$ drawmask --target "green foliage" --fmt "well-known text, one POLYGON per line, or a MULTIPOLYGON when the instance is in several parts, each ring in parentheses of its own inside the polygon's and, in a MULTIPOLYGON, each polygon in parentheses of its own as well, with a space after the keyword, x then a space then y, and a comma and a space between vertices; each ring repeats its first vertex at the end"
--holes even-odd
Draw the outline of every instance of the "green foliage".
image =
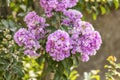
MULTIPOLYGON (((47 56, 47 54, 44 54, 45 57, 46 55, 45 60, 46 60, 44 68, 46 69, 43 70, 42 77, 45 77, 46 74, 51 74, 52 72, 54 76, 51 78, 54 80, 77 80, 75 79, 79 76, 77 71, 73 69, 76 68, 77 65, 79 64, 75 64, 79 62, 76 62, 76 59, 75 60, 72 58, 74 58, 72 55, 71 58, 68 58, 60 62, 53 61, 50 57, 47 56)), ((79 57, 76 57, 77 58, 79 57)))
POLYGON ((23 80, 27 80, 31 79, 34 80, 32 79, 37 79, 37 80, 41 78, 42 73, 44 65, 43 62, 40 64, 37 63, 35 58, 28 57, 24 57, 23 61, 21 62, 23 62, 23 66, 24 74, 23 80))
POLYGON ((99 72, 101 71, 97 70, 92 70, 89 72, 84 72, 84 80, 100 80, 100 77, 99 72))
POLYGON ((106 76, 106 80, 119 80, 120 78, 120 63, 115 62, 117 61, 117 60, 115 56, 109 56, 107 59, 107 60, 109 63, 110 64, 103 66, 107 69, 106 76))
POLYGON ((4 0, 0 1, 0 11, 1 9, 0 14, 0 19, 4 19, 2 18, 7 19, 12 19, 17 22, 23 22, 23 16, 25 16, 27 12, 28 12, 33 9, 34 9, 34 7, 33 0, 4 0))
MULTIPOLYGON (((120 63, 117 63, 117 60, 115 56, 109 56, 107 59, 107 60, 109 64, 107 64, 103 67, 106 69, 105 76, 105 80, 119 80, 120 78, 120 63)), ((89 72, 85 72, 84 75, 84 80, 101 80, 100 77, 99 72, 101 71, 99 70, 92 70, 89 72)))
MULTIPOLYGON (((79 63, 77 55, 73 57, 72 55, 70 59, 65 59, 64 61, 60 62, 53 61, 42 49, 40 50, 40 54, 42 54, 42 55, 36 58, 32 58, 28 56, 24 56, 23 53, 23 48, 18 47, 15 43, 13 39, 14 32, 19 28, 22 26, 26 26, 25 25, 23 21, 23 18, 26 14, 28 12, 33 9, 34 9, 34 5, 33 0, 11 0, 9 1, 5 0, 4 4, 8 4, 4 6, 8 8, 9 8, 9 13, 5 15, 7 16, 6 21, 5 19, 1 19, 0 24, 0 33, 5 35, 1 35, 0 38, 0 75, 0 80, 22 80, 20 79, 27 80, 44 80, 46 76, 53 73, 53 80, 77 80, 75 79, 79 76, 77 71, 73 69, 79 64, 79 63), (74 60, 74 61, 72 60, 73 58, 74 60), (8 30, 8 34, 7 32, 8 30), (8 72, 9 70, 9 74, 8 72)), ((55 14, 58 15, 54 19, 50 20, 52 25, 49 30, 53 29, 53 31, 56 30, 55 24, 53 23, 58 23, 59 26, 59 14, 55 14)), ((41 41, 44 49, 45 46, 43 44, 45 44, 46 40, 41 40, 40 43, 41 41)), ((0 3, 1 4, 4 1, 0 2, 0 3)), ((2 15, 0 18, 3 18, 2 15)), ((59 28, 61 28, 60 26, 59 28)))
POLYGON ((15 27, 16 24, 12 21, 11 20, 5 21, 7 20, 1 20, 0 25, 0 34, 4 34, 0 36, 0 80, 21 80, 21 77, 23 77, 22 64, 22 58, 18 56, 22 56, 21 53, 22 49, 21 51, 15 43, 13 39, 12 34, 14 33, 13 30, 14 32, 16 28, 15 27))
POLYGON ((27 12, 28 12, 34 8, 33 4, 33 0, 11 0, 9 4, 9 6, 11 10, 12 15, 7 16, 10 18, 14 18, 16 21, 20 21, 18 20, 23 19, 23 16, 25 16, 27 12))
POLYGON ((12 36, 17 29, 17 28, 21 26, 13 22, 15 21, 9 20, 1 20, 0 27, 0 33, 4 35, 1 35, 0 38, 0 71, 0 80, 21 80, 21 79, 25 80, 32 79, 43 80, 46 75, 50 73, 50 74, 53 73, 54 75, 53 79, 56 80, 76 80, 76 79, 78 76, 78 72, 73 69, 79 64, 78 57, 76 57, 80 55, 77 54, 76 56, 73 56, 69 59, 65 59, 64 61, 58 63, 54 61, 44 53, 44 50, 42 54, 39 58, 32 58, 27 56, 23 56, 22 49, 23 48, 19 48, 15 43, 12 36), (47 67, 45 66, 47 65, 47 67), (9 74, 8 72, 9 70, 9 74), (46 63, 47 61, 47 64, 46 63))
POLYGON ((96 20, 96 19, 98 15, 102 15, 106 14, 110 12, 110 10, 114 9, 118 9, 120 6, 120 0, 79 0, 79 2, 77 6, 75 7, 82 12, 86 11, 87 13, 92 14, 93 19, 96 20))

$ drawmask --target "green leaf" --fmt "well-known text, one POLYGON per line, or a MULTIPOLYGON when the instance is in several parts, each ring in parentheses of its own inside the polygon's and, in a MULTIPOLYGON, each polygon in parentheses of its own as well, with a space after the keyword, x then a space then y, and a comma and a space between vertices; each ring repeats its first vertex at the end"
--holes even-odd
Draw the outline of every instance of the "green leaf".
POLYGON ((15 3, 14 2, 10 2, 10 7, 13 8, 15 7, 15 3))
POLYGON ((63 75, 61 80, 68 80, 67 76, 64 74, 63 75))
POLYGON ((118 64, 116 64, 115 67, 120 69, 120 63, 118 64))
MULTIPOLYGON (((14 66, 13 69, 14 73, 15 73, 20 77, 24 76, 23 75, 22 69, 19 67, 18 66, 19 65, 14 66)), ((22 66, 21 65, 21 67, 22 67, 22 66)))
POLYGON ((109 13, 110 13, 110 9, 108 5, 105 5, 106 12, 109 13))
POLYGON ((92 12, 91 8, 91 5, 88 3, 86 3, 86 10, 89 14, 90 13, 92 12))
POLYGON ((27 8, 26 6, 22 4, 21 6, 20 4, 20 8, 25 12, 27 8))
POLYGON ((44 58, 45 60, 44 55, 41 55, 40 57, 36 59, 36 61, 39 65, 40 64, 44 61, 44 58))
POLYGON ((73 66, 73 61, 70 57, 70 59, 68 59, 68 65, 69 67, 73 66))
POLYGON ((53 80, 61 80, 60 77, 61 79, 61 74, 60 76, 59 72, 56 72, 56 73, 53 80))
POLYGON ((68 77, 70 74, 70 69, 71 65, 70 67, 67 59, 66 59, 62 61, 62 63, 64 67, 66 76, 68 77))
POLYGON ((95 75, 90 78, 97 80, 100 80, 100 76, 99 75, 95 75))
POLYGON ((72 58, 73 60, 73 64, 76 66, 80 65, 79 64, 79 60, 77 56, 73 56, 72 58))
POLYGON ((95 20, 97 19, 97 14, 96 13, 92 13, 92 17, 94 21, 95 20))
POLYGON ((118 0, 114 0, 114 4, 116 9, 120 8, 119 7, 119 1, 118 0))
POLYGON ((66 59, 62 61, 62 63, 64 67, 64 68, 68 68, 66 59))
POLYGON ((9 27, 9 23, 5 20, 1 20, 2 24, 7 28, 9 27))
POLYGON ((11 80, 12 74, 11 74, 7 72, 5 72, 4 76, 5 80, 11 80))
POLYGON ((59 63, 58 66, 58 70, 61 75, 64 73, 64 67, 62 63, 59 63))
POLYGON ((70 76, 70 80, 76 80, 79 75, 77 71, 75 70, 73 70, 70 74, 69 78, 70 76))
POLYGON ((112 1, 108 1, 108 4, 111 8, 113 3, 112 1))
POLYGON ((26 15, 25 13, 21 12, 22 13, 18 13, 18 16, 22 17, 26 15))
POLYGON ((15 32, 17 28, 15 23, 11 20, 7 21, 9 22, 10 30, 14 32, 15 32))
POLYGON ((104 8, 101 4, 100 9, 101 9, 101 13, 103 16, 106 12, 105 6, 104 8))

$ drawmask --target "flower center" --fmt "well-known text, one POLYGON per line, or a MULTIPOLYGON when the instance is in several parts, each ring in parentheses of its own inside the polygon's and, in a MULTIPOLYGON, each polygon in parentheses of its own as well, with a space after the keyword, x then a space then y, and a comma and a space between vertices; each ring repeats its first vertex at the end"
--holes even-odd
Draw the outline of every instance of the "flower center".
POLYGON ((61 39, 63 42, 65 40, 63 36, 61 39))

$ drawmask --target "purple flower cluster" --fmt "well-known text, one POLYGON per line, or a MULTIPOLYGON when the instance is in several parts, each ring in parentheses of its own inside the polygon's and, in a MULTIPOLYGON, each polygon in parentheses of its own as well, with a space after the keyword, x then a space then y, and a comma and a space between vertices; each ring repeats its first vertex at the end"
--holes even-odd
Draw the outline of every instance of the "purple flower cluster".
POLYGON ((46 33, 45 27, 49 25, 47 23, 46 25, 46 20, 42 17, 38 16, 33 10, 32 12, 30 12, 26 15, 24 20, 26 23, 28 27, 28 29, 22 28, 17 31, 14 36, 14 39, 16 43, 20 46, 24 46, 25 48, 24 54, 32 56, 37 56, 38 54, 36 52, 40 47, 39 41, 38 40, 42 38, 43 38, 46 33))
POLYGON ((74 29, 78 31, 81 31, 79 32, 83 35, 92 31, 94 31, 94 29, 92 25, 93 24, 89 24, 91 23, 84 21, 79 20, 81 19, 76 19, 78 20, 74 21, 73 28, 74 29))
POLYGON ((24 51, 25 56, 26 55, 35 56, 39 56, 38 52, 37 54, 36 51, 28 49, 24 51))
POLYGON ((83 60, 84 62, 89 60, 89 56, 94 55, 96 53, 96 49, 97 51, 100 47, 102 43, 101 37, 99 33, 100 32, 95 31, 92 25, 88 22, 83 21, 81 20, 82 16, 81 12, 80 12, 76 10, 70 9, 66 11, 63 12, 65 13, 63 13, 65 17, 62 22, 61 24, 67 26, 71 27, 73 29, 69 30, 69 32, 71 35, 71 45, 72 47, 71 52, 72 54, 81 53, 82 58, 82 62, 83 60))
POLYGON ((60 24, 68 26, 73 26, 73 25, 78 18, 80 20, 82 17, 83 16, 81 12, 80 12, 76 10, 70 9, 66 11, 65 10, 63 14, 67 17, 65 18, 64 18, 62 23, 60 24))
POLYGON ((95 55, 97 49, 98 50, 100 47, 102 42, 100 34, 96 31, 91 31, 84 34, 82 34, 84 35, 80 34, 79 30, 77 33, 77 29, 76 31, 75 29, 76 33, 73 33, 71 37, 72 41, 71 40, 72 45, 71 43, 72 47, 72 54, 75 54, 77 52, 81 53, 82 57, 82 61, 88 61, 89 60, 89 56, 94 55, 95 55))
POLYGON ((69 8, 73 7, 77 4, 78 0, 40 0, 40 4, 44 9, 45 12, 48 17, 51 17, 53 15, 53 11, 59 11, 63 12, 64 11, 68 8, 69 8))
POLYGON ((83 21, 82 21, 79 19, 77 19, 73 25, 73 29, 68 32, 71 34, 71 40, 72 50, 72 54, 75 54, 77 52, 81 53, 82 58, 82 62, 83 60, 84 62, 89 60, 89 56, 94 55, 95 55, 96 51, 97 50, 99 49, 102 43, 101 37, 99 33, 100 32, 95 31, 91 24, 87 22, 83 21))
POLYGON ((100 34, 96 31, 94 31, 89 33, 82 35, 84 36, 81 36, 80 40, 81 42, 80 47, 82 55, 83 56, 84 56, 83 58, 82 56, 82 60, 84 61, 88 61, 90 59, 87 58, 85 59, 85 56, 90 56, 88 55, 92 56, 90 55, 95 55, 96 54, 96 50, 98 50, 100 48, 101 44, 102 43, 100 34))
POLYGON ((70 42, 70 38, 68 33, 64 31, 60 30, 58 30, 48 36, 48 38, 46 44, 46 51, 49 53, 53 60, 59 61, 63 60, 68 57, 70 56, 70 49, 71 47, 70 42))
MULTIPOLYGON (((28 53, 28 49, 29 51, 33 49, 34 50, 36 50, 40 48, 39 42, 36 40, 34 35, 32 34, 31 33, 31 32, 23 28, 22 28, 20 29, 15 33, 14 38, 14 39, 19 46, 24 46, 26 51, 25 52, 27 51, 28 56, 29 54, 30 56, 31 52, 28 53)), ((36 52, 35 56, 37 54, 36 52)))
MULTIPOLYGON (((46 15, 48 16, 46 17, 51 17, 54 13, 55 12, 62 12, 64 16, 60 16, 60 18, 63 18, 60 26, 64 25, 69 27, 68 33, 62 30, 57 30, 49 35, 47 39, 46 46, 46 53, 47 51, 52 58, 52 59, 59 62, 60 61, 65 59, 66 58, 70 57, 70 52, 73 55, 77 53, 80 53, 82 58, 82 61, 85 62, 89 60, 89 56, 95 55, 97 50, 99 49, 102 43, 101 37, 98 31, 95 31, 92 25, 88 22, 83 21, 81 20, 82 16, 83 16, 81 12, 78 11, 73 9, 67 9, 73 7, 74 7, 78 1, 79 0, 40 0, 40 4, 42 8, 43 6, 46 15)), ((35 56, 40 56, 35 52, 41 47, 39 41, 41 39, 43 39, 46 34, 46 27, 50 25, 46 24, 46 19, 37 15, 36 12, 32 11, 33 12, 30 12, 25 16, 24 20, 28 27, 28 29, 22 28, 17 31, 14 36, 14 39, 19 46, 24 46, 25 48, 24 54, 26 55, 35 56)), ((61 20, 59 21, 61 22, 61 20)))
POLYGON ((82 18, 83 14, 82 16, 82 13, 78 11, 73 9, 68 9, 70 10, 64 11, 64 15, 70 19, 74 21, 74 20, 82 18))
POLYGON ((49 25, 45 23, 47 22, 46 21, 45 18, 41 17, 36 14, 36 12, 32 11, 33 12, 29 12, 25 17, 24 20, 26 23, 30 32, 36 36, 34 37, 38 40, 42 38, 43 38, 46 33, 45 27, 49 25))
POLYGON ((25 29, 23 28, 20 29, 15 33, 14 38, 16 42, 19 46, 25 45, 25 49, 26 48, 32 49, 34 47, 36 49, 40 48, 40 46, 38 42, 35 38, 35 36, 25 29))
POLYGON ((92 26, 84 25, 86 24, 82 25, 83 23, 89 23, 87 22, 86 22, 82 21, 84 22, 80 21, 80 23, 81 25, 76 27, 73 27, 72 30, 69 31, 70 35, 71 33, 71 40, 72 38, 71 42, 73 43, 71 43, 73 47, 72 52, 74 54, 77 52, 81 53, 79 52, 81 52, 80 47, 81 43, 80 39, 81 41, 81 36, 82 36, 87 33, 94 31, 91 27, 92 26), (87 28, 88 28, 88 29, 87 30, 87 28))

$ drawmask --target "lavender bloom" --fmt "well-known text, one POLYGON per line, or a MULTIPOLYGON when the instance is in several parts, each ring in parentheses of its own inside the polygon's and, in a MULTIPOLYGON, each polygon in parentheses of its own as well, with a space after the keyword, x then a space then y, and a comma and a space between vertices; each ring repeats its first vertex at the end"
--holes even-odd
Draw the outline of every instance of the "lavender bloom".
POLYGON ((74 40, 75 37, 75 39, 83 35, 92 31, 94 31, 94 30, 93 26, 89 23, 84 21, 82 21, 79 19, 78 19, 74 22, 73 26, 75 26, 71 29, 73 30, 69 30, 69 33, 73 35, 71 36, 74 40))
POLYGON ((73 23, 74 23, 71 19, 67 18, 63 19, 63 20, 61 24, 61 25, 70 26, 68 27, 73 27, 73 23))
POLYGON ((73 25, 73 29, 68 32, 71 34, 71 40, 72 50, 72 54, 75 54, 77 52, 81 53, 82 58, 82 62, 83 60, 84 62, 89 60, 89 56, 94 55, 95 55, 96 51, 97 50, 99 49, 102 43, 101 37, 99 33, 100 32, 94 31, 94 28, 93 27, 89 22, 81 21, 81 19, 76 19, 76 21, 74 21, 73 25))
POLYGON ((70 19, 74 21, 75 20, 77 19, 81 19, 83 15, 82 14, 82 13, 78 11, 73 9, 68 9, 70 10, 64 11, 64 15, 70 19))
POLYGON ((80 45, 81 53, 84 54, 91 55, 95 55, 97 49, 98 51, 102 43, 101 37, 99 33, 100 32, 94 31, 89 33, 83 35, 80 39, 81 43, 80 45))
POLYGON ((48 38, 46 44, 46 50, 52 58, 54 60, 59 61, 63 60, 68 57, 70 56, 70 47, 71 49, 70 42, 70 38, 68 33, 64 31, 60 30, 58 30, 48 36, 48 38))
POLYGON ((46 12, 47 17, 51 17, 52 16, 54 11, 58 11, 63 12, 67 9, 73 7, 77 4, 78 0, 40 0, 40 5, 44 8, 45 14, 46 12))
POLYGON ((66 18, 64 18, 61 24, 64 25, 72 27, 74 27, 74 25, 76 25, 79 19, 79 22, 81 22, 81 19, 83 15, 81 14, 82 13, 76 10, 70 9, 66 11, 64 11, 64 16, 65 14, 66 18))
POLYGON ((69 2, 69 0, 60 0, 62 1, 58 0, 58 3, 56 8, 55 11, 59 11, 63 12, 64 11, 68 8, 69 2))
POLYGON ((39 49, 40 47, 39 43, 40 42, 36 41, 35 36, 25 29, 23 28, 19 29, 16 33, 15 32, 14 39, 19 46, 25 46, 25 48, 26 48, 33 49, 31 48, 39 49))
POLYGON ((28 31, 24 28, 19 29, 15 34, 14 37, 15 42, 20 46, 22 46, 26 40, 26 36, 28 33, 28 31))
POLYGON ((37 27, 39 27, 43 28, 49 25, 45 23, 47 22, 46 21, 45 18, 41 17, 36 14, 36 12, 32 11, 33 12, 29 12, 25 17, 24 20, 26 23, 28 27, 28 28, 33 29, 37 27))
POLYGON ((58 2, 57 0, 40 0, 40 4, 42 8, 43 7, 45 12, 47 16, 47 17, 51 17, 53 15, 52 11, 56 9, 58 2))
POLYGON ((93 24, 88 23, 90 22, 81 21, 81 19, 77 19, 74 23, 73 25, 74 29, 74 30, 81 31, 79 32, 83 35, 86 33, 90 33, 88 32, 94 31, 94 29, 92 25, 93 24))
POLYGON ((25 56, 26 55, 33 56, 39 56, 38 52, 37 54, 36 51, 28 49, 24 51, 25 56))
POLYGON ((89 56, 85 54, 83 55, 82 56, 82 61, 85 62, 89 61, 89 56))
MULTIPOLYGON (((90 56, 95 55, 97 50, 99 49, 102 43, 101 37, 99 33, 100 32, 95 31, 92 25, 88 22, 82 21, 81 19, 83 15, 79 11, 72 9, 68 9, 72 7, 73 7, 77 4, 78 0, 40 0, 40 4, 42 8, 43 6, 46 15, 48 16, 46 17, 51 17, 53 16, 55 12, 63 12, 64 17, 62 17, 63 19, 61 25, 64 25, 69 26, 69 34, 66 32, 62 30, 57 30, 49 35, 47 39, 46 46, 46 51, 52 58, 54 60, 58 62, 63 60, 66 58, 70 57, 70 53, 74 54, 78 53, 77 52, 81 54, 81 58, 83 62, 84 62, 88 61, 90 56), (69 35, 70 33, 70 37, 69 35)), ((47 32, 46 27, 50 25, 46 24, 46 19, 38 15, 37 14, 35 11, 31 11, 33 12, 29 12, 25 17, 24 20, 28 27, 28 29, 22 28, 17 31, 14 36, 14 39, 16 43, 20 46, 24 46, 24 54, 27 55, 34 56, 38 56, 40 55, 36 53, 39 48, 41 47, 39 41, 37 40, 43 39, 47 32)))
POLYGON ((30 12, 26 15, 24 20, 26 23, 28 27, 28 30, 34 35, 36 36, 34 37, 38 40, 42 38, 43 38, 46 33, 45 27, 49 25, 47 23, 46 25, 46 21, 45 18, 39 16, 33 11, 31 12, 30 12))
POLYGON ((77 4, 78 0, 77 0, 69 0, 69 6, 68 4, 69 8, 75 7, 74 6, 77 4))
POLYGON ((99 49, 102 43, 101 37, 99 33, 100 32, 94 31, 92 31, 83 35, 78 33, 77 32, 72 34, 71 38, 72 42, 71 41, 72 49, 72 54, 75 54, 77 52, 81 53, 83 61, 88 61, 89 59, 89 57, 87 56, 95 55, 97 49, 98 50, 99 49))
POLYGON ((36 17, 38 17, 35 11, 31 11, 33 12, 29 12, 25 17, 24 20, 26 23, 27 24, 31 23, 32 21, 36 19, 36 17))
POLYGON ((44 38, 45 35, 47 31, 46 30, 46 29, 38 27, 34 29, 29 29, 30 32, 34 35, 36 36, 34 37, 38 40, 44 38))

